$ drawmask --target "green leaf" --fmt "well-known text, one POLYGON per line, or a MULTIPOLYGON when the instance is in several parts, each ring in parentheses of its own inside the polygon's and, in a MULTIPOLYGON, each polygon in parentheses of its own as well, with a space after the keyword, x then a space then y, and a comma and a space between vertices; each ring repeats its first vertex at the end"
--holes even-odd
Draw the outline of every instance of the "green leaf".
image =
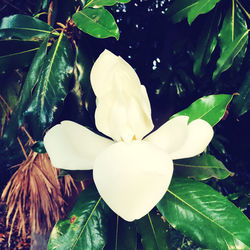
POLYGON ((166 13, 171 19, 174 23, 177 23, 181 21, 188 16, 188 13, 192 7, 193 8, 197 3, 198 5, 198 0, 182 1, 184 0, 175 0, 171 5, 167 11, 166 13))
POLYGON ((180 178, 173 178, 168 191, 161 201, 158 203, 157 207, 170 224, 175 228, 205 248, 212 249, 249 249, 250 245, 250 223, 247 217, 233 204, 220 194, 207 185, 190 179, 180 178))
POLYGON ((166 237, 168 227, 167 223, 163 221, 163 220, 160 215, 156 215, 152 210, 151 213, 148 214, 139 220, 135 222, 137 230, 137 231, 141 236, 141 240, 143 247, 144 245, 145 250, 164 250, 168 249, 167 239, 167 235, 166 237))
POLYGON ((41 69, 40 73, 37 77, 36 84, 33 90, 32 100, 27 107, 24 115, 25 119, 28 124, 29 131, 35 140, 42 140, 44 131, 51 125, 58 109, 63 102, 69 90, 69 82, 72 76, 73 72, 73 68, 74 60, 71 45, 68 39, 61 33, 58 39, 52 46, 49 52, 44 61, 43 65, 40 65, 41 69))
POLYGON ((136 250, 137 248, 137 235, 136 228, 134 222, 128 222, 124 220, 117 215, 112 217, 114 218, 113 223, 110 223, 109 232, 110 236, 108 240, 108 244, 105 246, 104 250, 108 250, 112 249, 117 250, 136 250))
POLYGON ((84 32, 88 34, 97 38, 100 38, 115 37, 118 41, 119 37, 119 30, 112 14, 109 12, 104 8, 86 8, 74 14, 72 18, 78 28, 84 32))
POLYGON ((190 10, 188 13, 188 23, 191 24, 199 15, 207 13, 213 9, 217 3, 221 1, 222 0, 199 0, 190 10))
POLYGON ((42 67, 41 66, 44 62, 46 57, 47 51, 48 41, 49 37, 47 37, 42 43, 33 60, 26 78, 21 94, 19 99, 18 104, 14 110, 14 111, 8 124, 4 131, 3 138, 10 144, 12 144, 16 139, 17 132, 19 127, 22 125, 24 117, 24 113, 26 110, 27 106, 31 99, 31 95, 33 87, 34 87, 37 80, 37 77, 40 75, 42 67))
POLYGON ((199 99, 194 102, 187 108, 173 115, 170 119, 182 115, 189 116, 189 123, 194 120, 198 119, 202 119, 206 121, 212 126, 216 125, 223 117, 225 113, 227 107, 230 102, 231 102, 233 95, 219 94, 217 95, 213 95, 205 96, 199 99))
POLYGON ((248 40, 248 34, 249 30, 248 30, 246 21, 239 8, 235 8, 234 2, 231 9, 229 9, 223 21, 223 25, 219 34, 219 42, 221 50, 220 56, 217 62, 217 67, 213 75, 213 79, 216 79, 220 74, 228 69, 232 64, 235 58, 239 53, 243 51, 243 58, 245 54, 244 48, 246 48, 248 40))
POLYGON ((89 7, 93 7, 97 8, 105 6, 112 6, 118 3, 125 3, 123 4, 130 2, 130 0, 89 0, 84 7, 84 8, 89 7))
POLYGON ((191 158, 178 160, 174 161, 174 163, 175 169, 174 174, 179 177, 191 177, 197 180, 205 180, 210 178, 213 177, 217 179, 224 179, 228 177, 229 175, 233 175, 224 165, 221 161, 217 160, 214 156, 207 154, 202 154, 204 155, 193 157, 191 158))
MULTIPOLYGON (((16 14, 18 15, 14 15, 7 17, 3 18, 0 24, 0 39, 19 38, 25 40, 39 40, 43 39, 49 35, 50 35, 53 29, 54 28, 50 26, 46 23, 36 18, 31 17, 26 15, 16 14)), ((54 36, 55 35, 59 34, 57 32, 53 32, 54 36)))
POLYGON ((77 181, 83 181, 92 180, 93 178, 93 171, 91 170, 68 170, 60 169, 60 174, 58 175, 62 176, 69 175, 67 174, 71 175, 72 178, 77 181))
POLYGON ((203 27, 200 35, 197 42, 197 46, 195 51, 194 54, 194 63, 193 70, 195 75, 202 77, 205 71, 205 68, 208 63, 213 52, 217 44, 217 38, 219 21, 221 17, 221 13, 218 10, 218 8, 215 8, 215 10, 208 14, 204 20, 205 23, 203 27))
POLYGON ((2 73, 10 69, 16 69, 22 67, 28 66, 31 62, 35 54, 40 47, 40 43, 31 41, 9 40, 1 40, 0 43, 1 50, 0 53, 0 73, 2 73))
POLYGON ((103 201, 94 186, 86 188, 80 195, 78 199, 72 210, 68 215, 66 219, 58 221, 54 227, 51 233, 47 249, 50 250, 54 249, 59 250, 71 249, 72 250, 84 250, 103 249, 107 242, 108 233, 107 230, 109 223, 109 218, 111 211, 108 207, 103 201))
POLYGON ((250 69, 247 73, 245 78, 239 90, 239 95, 237 95, 234 99, 232 103, 232 109, 235 115, 237 116, 241 116, 248 112, 250 108, 250 69))

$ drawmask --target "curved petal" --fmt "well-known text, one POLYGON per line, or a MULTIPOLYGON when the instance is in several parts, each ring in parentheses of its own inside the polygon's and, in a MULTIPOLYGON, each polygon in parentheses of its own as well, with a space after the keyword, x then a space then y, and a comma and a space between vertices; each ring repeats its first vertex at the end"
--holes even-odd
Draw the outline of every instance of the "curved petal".
POLYGON ((170 156, 172 159, 176 159, 187 158, 192 157, 201 153, 204 151, 212 139, 213 135, 214 134, 213 129, 210 125, 210 124, 203 120, 199 119, 192 121, 188 126, 188 134, 184 144, 179 149, 174 152, 171 153, 170 156))
POLYGON ((91 84, 96 96, 99 98, 103 96, 113 89, 114 85, 121 85, 122 83, 120 80, 120 78, 126 79, 126 84, 133 85, 134 89, 137 86, 138 89, 140 85, 140 81, 137 75, 131 66, 124 60, 121 57, 117 56, 108 50, 104 50, 97 59, 94 64, 92 68, 90 76, 91 84))
POLYGON ((129 141, 135 137, 139 139, 143 138, 148 133, 153 129, 153 125, 151 117, 151 109, 147 93, 145 87, 140 84, 140 81, 136 73, 130 65, 126 61, 107 50, 105 50, 96 61, 91 71, 91 83, 96 96, 96 102, 97 106, 95 115, 96 127, 103 133, 118 141, 122 140, 129 141))
POLYGON ((93 171, 94 181, 100 194, 104 200, 112 210, 124 219, 128 221, 139 219, 148 213, 161 199, 167 190, 171 180, 173 171, 173 163, 166 153, 147 142, 141 141, 133 141, 129 143, 121 142, 113 144, 99 155, 95 161, 93 171))
POLYGON ((144 140, 150 142, 169 153, 171 153, 177 150, 182 147, 186 140, 188 135, 188 121, 189 117, 187 116, 178 116, 168 121, 155 131, 146 137, 144 140))
POLYGON ((71 121, 63 121, 62 123, 57 125, 53 127, 48 131, 44 137, 44 145, 54 167, 63 169, 76 170, 87 170, 93 168, 93 163, 97 155, 113 143, 112 141, 98 135, 83 126, 71 121))

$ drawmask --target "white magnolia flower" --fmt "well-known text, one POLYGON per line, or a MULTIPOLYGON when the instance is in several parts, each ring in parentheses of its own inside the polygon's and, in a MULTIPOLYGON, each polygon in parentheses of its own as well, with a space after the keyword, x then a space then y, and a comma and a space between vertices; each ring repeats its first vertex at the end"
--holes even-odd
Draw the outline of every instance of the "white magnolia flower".
POLYGON ((173 170, 173 159, 192 157, 203 152, 213 137, 213 129, 206 121, 199 119, 188 124, 188 116, 179 116, 170 120, 150 135, 146 136, 153 128, 150 105, 145 87, 141 85, 138 76, 130 65, 120 57, 116 56, 106 49, 96 61, 91 72, 91 82, 96 98, 96 105, 95 120, 97 129, 114 140, 102 137, 94 133, 85 127, 71 121, 64 121, 50 129, 44 137, 44 144, 53 165, 57 168, 72 170, 86 170, 93 169, 93 176, 95 184, 101 196, 111 209, 125 220, 130 221, 143 217, 159 202, 166 192, 171 181, 173 170))

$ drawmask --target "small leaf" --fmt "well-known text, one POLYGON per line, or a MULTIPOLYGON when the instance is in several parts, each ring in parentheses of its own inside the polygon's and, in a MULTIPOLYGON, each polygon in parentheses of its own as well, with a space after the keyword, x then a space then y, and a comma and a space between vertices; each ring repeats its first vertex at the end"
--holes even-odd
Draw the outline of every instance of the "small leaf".
POLYGON ((112 14, 109 12, 104 8, 86 8, 74 14, 72 18, 78 28, 88 34, 95 37, 100 38, 115 37, 118 41, 119 37, 119 30, 112 14))
POLYGON ((174 164, 175 168, 174 174, 179 177, 191 177, 196 179, 197 180, 205 180, 210 178, 213 177, 217 179, 224 179, 228 177, 230 175, 234 175, 228 170, 227 170, 223 163, 215 158, 214 156, 207 154, 202 154, 204 155, 193 157, 194 158, 183 159, 174 161, 174 164))
POLYGON ((161 201, 157 205, 158 209, 172 226, 202 246, 200 247, 211 249, 249 249, 250 245, 250 223, 247 217, 233 204, 220 194, 207 185, 190 179, 180 178, 173 178, 168 191, 161 201))
POLYGON ((72 210, 68 215, 67 218, 59 221, 57 223, 54 227, 51 233, 47 249, 50 250, 54 249, 61 250, 69 249, 74 250, 84 250, 103 249, 107 242, 108 233, 107 229, 109 225, 109 217, 112 212, 108 207, 103 201, 94 186, 92 186, 84 190, 79 196, 77 201, 72 210))
POLYGON ((194 60, 195 60, 193 68, 194 74, 198 76, 203 76, 205 70, 205 66, 207 65, 214 50, 217 44, 217 38, 219 21, 221 16, 217 8, 216 7, 215 11, 213 11, 207 15, 205 19, 204 18, 205 23, 199 36, 196 49, 194 53, 194 60))
MULTIPOLYGON (((36 18, 31 17, 26 15, 17 14, 7 17, 3 18, 0 24, 0 38, 4 39, 15 38, 19 38, 25 40, 39 40, 43 39, 49 35, 50 35, 53 29, 54 28, 50 26, 46 23, 36 18)), ((53 34, 57 35, 58 33, 57 32, 53 32, 53 34)))
POLYGON ((0 43, 1 50, 0 53, 0 73, 4 72, 7 70, 12 69, 16 69, 22 67, 28 66, 31 62, 35 54, 40 47, 40 43, 31 41, 9 40, 1 40, 0 43))
POLYGON ((213 79, 217 79, 220 74, 228 69, 232 64, 235 58, 239 55, 244 58, 245 53, 244 48, 246 48, 248 40, 248 36, 249 30, 248 30, 246 21, 239 8, 235 8, 234 2, 231 9, 229 9, 223 21, 223 25, 219 34, 219 42, 221 49, 221 53, 219 58, 217 62, 217 67, 213 75, 213 79))
POLYGON ((31 148, 32 150, 38 153, 46 153, 46 149, 45 149, 43 141, 37 141, 31 148))
POLYGON ((198 5, 198 0, 191 0, 187 1, 179 0, 175 0, 171 5, 167 11, 166 13, 171 19, 174 23, 177 23, 181 21, 185 18, 187 17, 188 13, 192 7, 193 8, 197 3, 198 5))
POLYGON ((160 215, 156 215, 153 210, 151 212, 139 220, 135 222, 137 230, 137 231, 141 236, 142 245, 144 246, 145 250, 164 250, 168 249, 167 239, 167 235, 166 237, 168 227, 167 223, 163 221, 163 220, 160 215))
POLYGON ((171 119, 177 116, 184 115, 189 116, 189 123, 194 120, 198 119, 202 119, 206 121, 212 126, 216 125, 223 117, 225 113, 228 104, 231 102, 233 95, 219 94, 220 95, 215 95, 205 96, 199 99, 194 102, 187 108, 173 115, 170 119, 171 119))
POLYGON ((199 15, 207 13, 213 9, 217 3, 221 1, 222 0, 199 0, 190 10, 188 13, 188 23, 191 24, 199 15))

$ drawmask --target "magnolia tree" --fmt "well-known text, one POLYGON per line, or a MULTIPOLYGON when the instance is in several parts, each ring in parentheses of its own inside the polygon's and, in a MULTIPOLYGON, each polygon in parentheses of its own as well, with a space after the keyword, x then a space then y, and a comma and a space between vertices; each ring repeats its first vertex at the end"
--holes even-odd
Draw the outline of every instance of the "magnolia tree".
MULTIPOLYGON (((180 108, 175 112, 159 108, 167 117, 162 123, 157 120, 150 103, 150 99, 166 101, 166 86, 174 83, 178 96, 182 99, 180 80, 186 85, 195 83, 184 70, 168 67, 174 79, 164 70, 155 88, 150 82, 141 82, 135 69, 110 48, 103 50, 95 47, 98 39, 115 38, 118 47, 120 34, 116 21, 119 12, 134 4, 126 0, 106 0, 70 1, 62 6, 53 1, 37 1, 36 10, 30 15, 16 14, 4 17, 0 24, 0 45, 3 49, 0 58, 0 71, 6 78, 0 93, 2 137, 3 152, 8 153, 11 147, 18 143, 26 159, 21 163, 3 191, 2 197, 6 202, 8 212, 7 221, 13 227, 18 222, 20 234, 26 235, 27 223, 33 232, 44 234, 51 231, 47 249, 174 249, 169 235, 178 231, 192 241, 193 246, 211 249, 250 249, 250 223, 244 213, 225 197, 208 185, 210 178, 223 179, 234 175, 212 153, 217 141, 214 126, 228 115, 228 107, 232 99, 235 112, 242 115, 248 111, 249 82, 236 89, 241 95, 221 93, 218 89, 180 108), (7 85, 8 74, 14 70, 20 74, 22 84, 14 81, 7 85), (116 19, 110 13, 116 13, 116 19)), ((220 86, 220 80, 227 71, 234 67, 238 70, 243 66, 248 44, 247 11, 241 1, 205 0, 176 0, 159 4, 168 6, 162 12, 169 26, 181 22, 186 25, 186 17, 191 30, 196 21, 205 25, 199 33, 197 46, 185 52, 192 57, 191 64, 194 78, 213 81, 220 86)), ((177 57, 179 47, 175 43, 172 56, 177 57)), ((143 65, 145 61, 141 60, 136 65, 143 65)), ((153 64, 159 63, 159 57, 153 64)), ((136 6, 144 3, 138 2, 136 6)))

